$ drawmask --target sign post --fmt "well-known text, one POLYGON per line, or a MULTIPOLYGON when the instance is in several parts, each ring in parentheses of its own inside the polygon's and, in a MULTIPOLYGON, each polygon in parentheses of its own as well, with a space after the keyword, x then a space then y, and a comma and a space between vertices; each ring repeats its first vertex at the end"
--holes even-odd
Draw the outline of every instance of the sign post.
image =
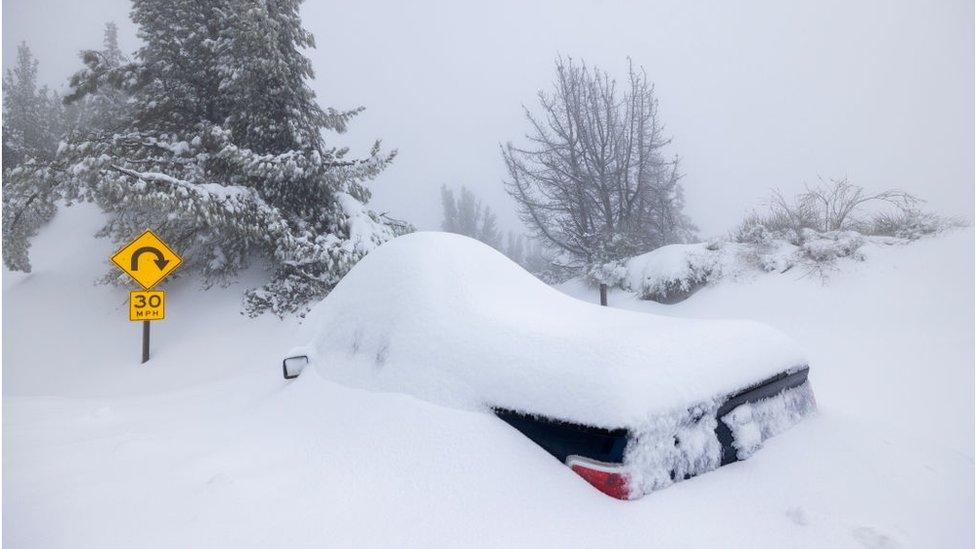
POLYGON ((142 358, 141 363, 145 363, 149 360, 150 338, 150 321, 144 319, 143 323, 142 338, 142 358))
POLYGON ((143 287, 146 291, 131 291, 129 299, 129 321, 141 321, 143 326, 142 335, 142 363, 149 361, 150 335, 150 321, 165 319, 165 292, 151 289, 182 263, 182 259, 150 230, 146 230, 143 234, 133 240, 113 255, 111 259, 120 269, 131 277, 143 287))

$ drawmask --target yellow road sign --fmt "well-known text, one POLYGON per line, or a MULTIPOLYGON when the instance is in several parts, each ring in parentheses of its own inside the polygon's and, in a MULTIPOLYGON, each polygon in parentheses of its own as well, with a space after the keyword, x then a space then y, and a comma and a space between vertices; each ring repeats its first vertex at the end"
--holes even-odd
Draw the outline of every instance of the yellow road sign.
POLYGON ((165 318, 165 293, 160 290, 155 291, 134 291, 130 292, 129 305, 129 313, 130 321, 142 321, 161 320, 165 318))
POLYGON ((110 259, 121 269, 129 275, 147 290, 150 289, 164 278, 182 262, 181 258, 150 230, 146 230, 145 232, 114 254, 110 259))

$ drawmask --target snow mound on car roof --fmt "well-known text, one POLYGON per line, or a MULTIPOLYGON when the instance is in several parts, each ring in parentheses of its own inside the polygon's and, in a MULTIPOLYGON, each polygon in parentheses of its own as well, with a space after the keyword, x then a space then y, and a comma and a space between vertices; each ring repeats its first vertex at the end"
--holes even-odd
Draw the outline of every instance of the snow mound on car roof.
POLYGON ((373 251, 354 267, 329 295, 309 313, 310 343, 299 350, 308 354, 317 373, 346 384, 375 390, 401 392, 446 405, 474 409, 495 406, 608 428, 643 424, 649 417, 720 398, 784 370, 802 365, 805 360, 789 338, 768 326, 749 321, 680 319, 607 308, 585 303, 550 288, 497 251, 471 238, 446 233, 420 232, 398 237, 373 251))

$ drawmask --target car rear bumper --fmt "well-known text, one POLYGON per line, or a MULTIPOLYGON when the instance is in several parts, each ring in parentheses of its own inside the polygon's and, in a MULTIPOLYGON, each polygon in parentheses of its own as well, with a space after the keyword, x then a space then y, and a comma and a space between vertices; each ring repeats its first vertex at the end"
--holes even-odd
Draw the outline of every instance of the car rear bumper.
POLYGON ((733 432, 725 418, 737 408, 746 404, 753 404, 782 394, 788 390, 800 388, 808 382, 809 366, 804 366, 792 372, 784 372, 750 388, 743 390, 726 400, 718 409, 715 415, 719 420, 716 427, 716 435, 720 444, 722 445, 720 465, 725 465, 739 461, 739 452, 733 432))
POLYGON ((816 404, 808 380, 809 367, 805 366, 785 371, 712 404, 701 404, 673 417, 657 418, 641 429, 606 429, 560 421, 498 408, 494 409, 495 414, 521 432, 563 463, 568 465, 601 491, 622 499, 636 499, 649 492, 748 457, 760 447, 763 441, 787 428, 815 409, 816 404), (606 482, 595 483, 592 476, 578 468, 596 464, 590 468, 604 476, 609 472, 628 480, 629 487, 626 491, 605 489, 606 482))

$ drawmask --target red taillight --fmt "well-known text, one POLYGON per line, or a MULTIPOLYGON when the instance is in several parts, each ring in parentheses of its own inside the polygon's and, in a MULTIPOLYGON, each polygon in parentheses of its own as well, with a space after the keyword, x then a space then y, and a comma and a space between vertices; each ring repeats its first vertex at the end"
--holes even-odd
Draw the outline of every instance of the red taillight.
POLYGON ((625 500, 630 499, 629 479, 625 473, 617 467, 596 462, 575 456, 571 456, 567 461, 572 470, 600 491, 614 498, 625 500))

